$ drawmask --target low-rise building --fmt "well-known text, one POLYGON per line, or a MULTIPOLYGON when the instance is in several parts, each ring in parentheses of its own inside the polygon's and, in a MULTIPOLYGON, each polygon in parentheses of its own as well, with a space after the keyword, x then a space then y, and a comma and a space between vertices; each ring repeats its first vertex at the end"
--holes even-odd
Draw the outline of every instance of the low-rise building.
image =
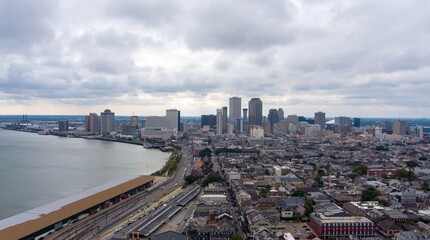
POLYGON ((332 237, 339 238, 345 238, 351 235, 361 238, 366 237, 373 237, 375 234, 375 225, 372 221, 365 217, 353 216, 329 216, 329 217, 322 214, 317 214, 313 213, 309 224, 318 237, 324 239, 328 239, 332 237))

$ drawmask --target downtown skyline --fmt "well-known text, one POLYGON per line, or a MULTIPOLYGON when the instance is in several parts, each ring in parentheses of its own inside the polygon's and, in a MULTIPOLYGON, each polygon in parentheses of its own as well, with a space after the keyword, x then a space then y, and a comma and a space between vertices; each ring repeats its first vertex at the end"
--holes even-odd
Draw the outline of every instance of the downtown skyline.
POLYGON ((0 114, 75 114, 80 115, 109 108, 119 115, 162 115, 165 109, 178 108, 184 116, 198 116, 202 114, 216 114, 216 109, 228 105, 228 98, 235 96, 242 98, 242 104, 255 97, 263 101, 263 114, 267 115, 269 109, 282 108, 286 114, 311 116, 319 110, 331 116, 382 117, 400 118, 417 117, 430 117, 428 102, 430 62, 430 48, 427 44, 430 34, 426 23, 430 21, 430 4, 426 1, 399 1, 321 2, 283 1, 263 2, 191 1, 186 5, 173 1, 93 1, 89 3, 74 1, 53 2, 49 1, 0 1, 0 114))

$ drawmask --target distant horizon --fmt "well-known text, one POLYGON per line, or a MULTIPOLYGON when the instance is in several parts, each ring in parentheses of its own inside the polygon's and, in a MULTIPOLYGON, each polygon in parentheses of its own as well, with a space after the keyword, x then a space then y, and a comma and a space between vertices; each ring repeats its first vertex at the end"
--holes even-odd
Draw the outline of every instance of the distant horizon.
MULTIPOLYGON (((344 116, 346 117, 350 117, 351 119, 355 118, 366 119, 401 119, 399 120, 408 119, 429 119, 430 121, 430 117, 400 117, 402 118, 394 117, 366 117, 354 116, 341 115, 337 116, 326 116, 326 119, 333 119, 336 117, 344 116)), ((85 116, 88 114, 0 114, 0 118, 2 116, 17 116, 17 117, 25 115, 30 116, 85 116)), ((159 116, 164 116, 162 115, 119 115, 115 114, 115 117, 127 117, 136 116, 140 117, 159 116)), ((203 115, 209 115, 211 114, 201 114, 202 115, 189 116, 182 116, 181 114, 181 118, 199 118, 203 115)), ((293 115, 302 116, 308 119, 309 118, 313 120, 314 116, 308 116, 296 114, 286 114, 285 117, 286 119, 288 115, 293 115)), ((216 115, 217 114, 213 114, 211 115, 216 115)), ((262 115, 265 116, 267 115, 262 115)))

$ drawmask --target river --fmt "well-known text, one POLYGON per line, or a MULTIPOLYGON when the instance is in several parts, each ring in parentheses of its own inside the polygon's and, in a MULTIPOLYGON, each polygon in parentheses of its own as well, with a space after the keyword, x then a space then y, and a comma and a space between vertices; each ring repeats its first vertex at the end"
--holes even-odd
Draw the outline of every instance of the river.
POLYGON ((34 208, 69 196, 74 194, 122 177, 130 175, 144 175, 160 170, 170 155, 157 150, 149 150, 137 145, 97 140, 89 140, 78 138, 69 138, 53 136, 44 136, 32 133, 4 130, 0 128, 0 220, 34 208))

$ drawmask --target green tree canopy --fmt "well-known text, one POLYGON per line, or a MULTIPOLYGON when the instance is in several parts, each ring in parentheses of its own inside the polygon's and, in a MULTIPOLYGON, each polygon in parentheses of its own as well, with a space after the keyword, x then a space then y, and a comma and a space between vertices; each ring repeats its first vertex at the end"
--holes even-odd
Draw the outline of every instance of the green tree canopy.
POLYGON ((361 200, 364 201, 375 201, 379 199, 377 198, 380 194, 380 192, 376 189, 372 187, 370 187, 366 189, 362 192, 362 195, 361 200))
POLYGON ((354 168, 353 172, 359 175, 363 175, 367 174, 368 167, 364 165, 363 166, 362 164, 354 168))

